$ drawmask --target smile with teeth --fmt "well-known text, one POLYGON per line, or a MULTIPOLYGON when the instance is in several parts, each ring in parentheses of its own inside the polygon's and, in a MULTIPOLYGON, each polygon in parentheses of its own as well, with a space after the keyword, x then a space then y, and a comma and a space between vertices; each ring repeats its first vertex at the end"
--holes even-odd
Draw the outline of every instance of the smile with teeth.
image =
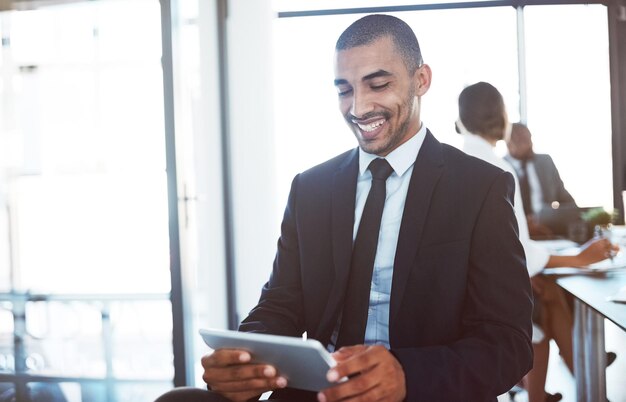
POLYGON ((385 119, 383 119, 367 124, 363 124, 357 123, 360 129, 366 132, 370 132, 373 131, 385 123, 385 119))

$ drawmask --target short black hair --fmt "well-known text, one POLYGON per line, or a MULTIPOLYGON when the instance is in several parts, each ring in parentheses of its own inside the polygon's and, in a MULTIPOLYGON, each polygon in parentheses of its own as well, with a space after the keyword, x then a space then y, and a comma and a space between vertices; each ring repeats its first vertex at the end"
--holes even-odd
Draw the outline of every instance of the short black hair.
POLYGON ((499 91, 491 84, 484 82, 479 82, 465 88, 460 94, 458 99, 459 113, 459 118, 467 130, 475 134, 498 140, 502 139, 507 123, 506 111, 503 98, 499 91))
POLYGON ((363 17, 351 24, 340 36, 337 41, 335 50, 345 50, 369 44, 383 37, 390 36, 392 39, 406 66, 408 71, 412 74, 423 64, 423 61, 419 44, 414 32, 408 24, 399 18, 388 15, 380 14, 374 14, 363 17))

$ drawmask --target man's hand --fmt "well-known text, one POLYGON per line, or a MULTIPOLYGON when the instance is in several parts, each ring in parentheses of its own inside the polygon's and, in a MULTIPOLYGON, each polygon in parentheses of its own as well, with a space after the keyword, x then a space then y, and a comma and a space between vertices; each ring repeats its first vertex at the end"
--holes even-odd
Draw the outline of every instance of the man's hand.
POLYGON ((337 382, 344 377, 350 377, 350 379, 335 386, 325 389, 318 394, 318 400, 322 402, 345 401, 387 401, 391 402, 402 401, 406 396, 405 376, 402 367, 395 357, 385 348, 379 345, 374 346, 356 345, 358 346, 344 347, 332 354, 338 364, 327 373, 328 381, 337 382))
POLYGON ((204 369, 203 379, 211 390, 233 401, 244 401, 268 391, 278 388, 284 388, 287 384, 286 378, 279 376, 276 369, 271 365, 251 363, 251 356, 247 351, 238 350, 220 349, 209 355, 203 356, 201 362, 204 369))

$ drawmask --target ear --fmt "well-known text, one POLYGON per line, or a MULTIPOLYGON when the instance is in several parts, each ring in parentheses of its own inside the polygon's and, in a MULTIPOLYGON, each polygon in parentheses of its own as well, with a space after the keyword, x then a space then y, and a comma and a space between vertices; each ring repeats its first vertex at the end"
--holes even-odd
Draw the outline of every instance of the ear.
POLYGON ((427 92, 430 87, 432 78, 432 72, 430 66, 426 64, 424 64, 415 71, 413 78, 414 83, 415 87, 415 92, 416 96, 422 96, 427 92))

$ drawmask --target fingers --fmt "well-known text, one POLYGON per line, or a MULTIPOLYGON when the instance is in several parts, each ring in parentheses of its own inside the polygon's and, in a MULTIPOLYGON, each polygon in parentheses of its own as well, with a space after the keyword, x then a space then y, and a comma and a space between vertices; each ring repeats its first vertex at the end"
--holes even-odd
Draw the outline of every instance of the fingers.
POLYGON ((349 401, 361 400, 364 401, 376 401, 382 399, 381 391, 378 386, 381 382, 375 382, 363 375, 359 375, 342 384, 326 389, 318 393, 318 401, 322 402, 349 401))
POLYGON ((381 346, 375 346, 367 347, 363 345, 340 349, 340 354, 343 349, 343 353, 350 355, 331 370, 330 369, 327 377, 330 382, 335 382, 341 378, 351 376, 369 370, 378 363, 379 355, 387 350, 381 346))
POLYGON ((579 255, 581 258, 581 265, 585 266, 593 263, 601 261, 608 258, 614 257, 619 249, 617 245, 611 243, 608 239, 604 238, 605 239, 597 239, 589 242, 583 249, 579 255))
POLYGON ((247 364, 245 365, 240 365, 214 368, 212 367, 205 369, 205 373, 203 377, 206 377, 215 382, 222 382, 241 381, 253 379, 275 378, 277 374, 275 368, 271 366, 262 364, 247 364))
POLYGON ((334 360, 338 362, 343 361, 355 355, 356 354, 361 353, 367 349, 367 346, 363 345, 357 345, 351 346, 343 347, 331 354, 334 360))
POLYGON ((598 241, 597 246, 598 252, 602 253, 603 258, 607 258, 614 257, 617 252, 619 251, 619 246, 615 244, 611 243, 609 239, 602 239, 598 241))
POLYGON ((236 364, 242 364, 251 361, 251 355, 247 351, 231 349, 220 349, 215 351, 211 354, 203 356, 201 360, 201 363, 204 369, 211 367, 223 367, 236 364))
POLYGON ((361 346, 343 350, 343 354, 353 353, 351 357, 339 362, 337 366, 329 371, 328 376, 329 381, 334 382, 346 377, 350 377, 350 379, 324 390, 318 394, 318 400, 325 402, 344 401, 374 401, 378 400, 393 401, 402 401, 406 394, 404 373, 400 364, 388 350, 381 346, 361 346))
POLYGON ((287 385, 287 381, 284 377, 276 376, 266 377, 257 377, 239 378, 229 381, 216 381, 211 384, 211 390, 222 394, 235 392, 245 392, 250 391, 254 393, 262 393, 272 389, 283 388, 287 385))
POLYGON ((287 380, 283 377, 278 375, 277 370, 271 365, 255 363, 251 363, 251 355, 247 351, 226 349, 220 349, 209 355, 204 356, 201 360, 204 370, 203 379, 209 386, 211 390, 233 400, 245 400, 268 391, 278 388, 283 388, 287 386, 287 380))

